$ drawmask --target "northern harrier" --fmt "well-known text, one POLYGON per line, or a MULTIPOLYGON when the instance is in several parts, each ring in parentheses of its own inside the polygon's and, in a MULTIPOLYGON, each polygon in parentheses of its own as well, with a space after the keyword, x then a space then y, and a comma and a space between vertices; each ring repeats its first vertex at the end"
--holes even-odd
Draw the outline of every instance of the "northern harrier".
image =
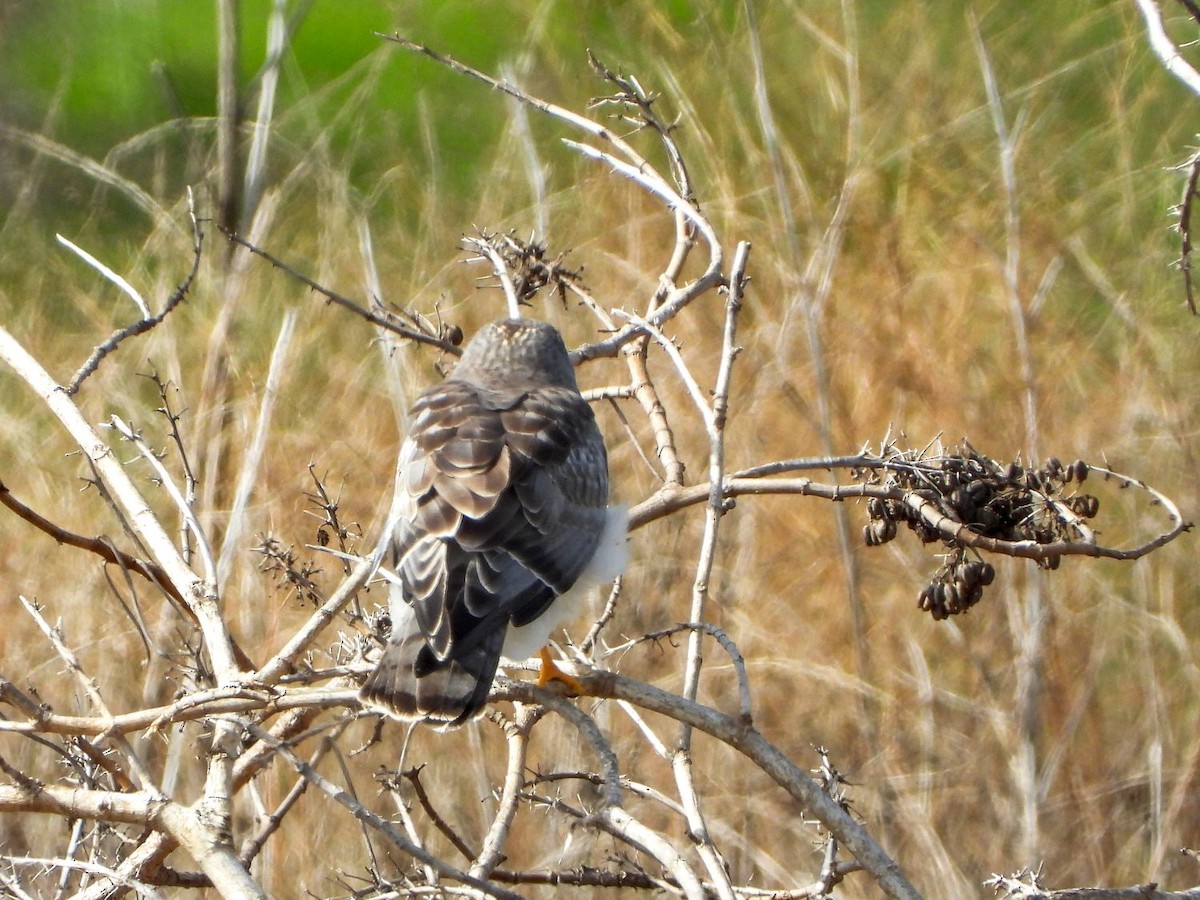
POLYGON ((573 615, 585 591, 620 574, 626 562, 624 508, 608 508, 608 457, 591 409, 581 396, 562 337, 551 325, 527 319, 508 319, 489 324, 471 341, 449 379, 421 394, 412 408, 412 428, 400 451, 388 560, 397 577, 390 594, 391 636, 379 661, 360 692, 363 701, 404 719, 456 726, 476 714, 485 703, 501 657, 524 660, 542 650, 542 681, 558 676, 544 648, 554 627, 573 615))

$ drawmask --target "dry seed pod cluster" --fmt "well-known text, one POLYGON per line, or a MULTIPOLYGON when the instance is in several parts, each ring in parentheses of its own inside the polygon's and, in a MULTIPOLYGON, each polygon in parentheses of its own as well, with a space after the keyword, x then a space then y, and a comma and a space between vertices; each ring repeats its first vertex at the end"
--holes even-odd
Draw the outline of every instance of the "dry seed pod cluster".
POLYGON ((984 587, 991 584, 995 575, 994 567, 989 563, 979 560, 965 560, 965 548, 957 548, 950 561, 944 564, 918 595, 918 606, 931 614, 936 621, 965 611, 976 604, 982 597, 984 587))
MULTIPOLYGON (((943 516, 981 535, 1006 541, 1033 541, 1040 544, 1085 539, 1088 533, 1083 521, 1096 515, 1100 503, 1095 496, 1073 492, 1087 478, 1089 467, 1081 459, 1067 465, 1053 457, 1037 469, 1015 462, 1005 465, 983 455, 964 441, 956 452, 927 458, 918 452, 891 449, 878 467, 856 469, 853 475, 861 481, 897 492, 894 498, 871 497, 867 502, 868 521, 862 532, 867 546, 878 546, 894 539, 902 522, 924 543, 942 542, 952 549, 950 557, 918 594, 918 606, 939 620, 967 610, 981 600, 983 589, 994 580, 995 570, 988 562, 966 559, 966 549, 930 523, 943 516), (935 516, 922 515, 922 509, 936 512, 935 516)), ((1057 569, 1060 557, 1049 556, 1037 561, 1046 569, 1057 569)))

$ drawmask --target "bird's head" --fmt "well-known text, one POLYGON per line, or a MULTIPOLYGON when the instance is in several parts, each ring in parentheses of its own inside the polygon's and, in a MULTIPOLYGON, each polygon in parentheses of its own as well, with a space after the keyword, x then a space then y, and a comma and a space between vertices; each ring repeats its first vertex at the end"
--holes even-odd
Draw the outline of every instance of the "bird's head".
POLYGON ((495 321, 480 329, 470 341, 454 371, 455 378, 467 379, 485 386, 500 387, 516 384, 538 387, 553 386, 578 390, 573 367, 561 336, 555 328, 547 323, 531 319, 520 318, 495 321))

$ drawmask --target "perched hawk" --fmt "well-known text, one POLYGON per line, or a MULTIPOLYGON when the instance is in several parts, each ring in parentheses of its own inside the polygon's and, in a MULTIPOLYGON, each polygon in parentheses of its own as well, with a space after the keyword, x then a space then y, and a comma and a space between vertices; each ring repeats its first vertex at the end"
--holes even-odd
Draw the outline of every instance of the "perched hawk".
POLYGON ((477 714, 488 696, 501 656, 520 661, 542 651, 543 681, 556 675, 544 648, 554 627, 577 611, 576 604, 589 588, 618 576, 625 566, 625 509, 608 507, 608 457, 591 409, 581 396, 562 337, 551 325, 527 319, 508 319, 489 324, 471 341, 449 379, 421 394, 413 406, 411 432, 401 447, 387 558, 397 577, 390 594, 391 636, 379 661, 360 692, 362 700, 401 718, 454 726, 477 714))

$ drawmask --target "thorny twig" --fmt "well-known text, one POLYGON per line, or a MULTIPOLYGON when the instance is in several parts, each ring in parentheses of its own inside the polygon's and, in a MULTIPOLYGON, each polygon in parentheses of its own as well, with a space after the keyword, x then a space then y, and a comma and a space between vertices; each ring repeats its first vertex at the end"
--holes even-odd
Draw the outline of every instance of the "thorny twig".
MULTIPOLYGON (((98 682, 85 673, 76 655, 66 643, 58 628, 53 627, 42 617, 40 606, 22 595, 18 599, 71 672, 102 717, 111 721, 113 717, 100 692, 98 682)), ((135 750, 121 733, 115 732, 110 735, 127 763, 137 782, 136 788, 157 791, 155 783, 135 750)))
POLYGON ((83 381, 97 369, 103 359, 128 338, 145 333, 160 324, 185 298, 199 269, 201 257, 203 237, 195 211, 191 188, 187 191, 189 217, 192 226, 193 244, 193 256, 192 267, 183 281, 168 298, 159 313, 147 317, 131 325, 116 331, 105 341, 94 349, 89 357, 73 376, 65 390, 68 395, 76 394, 83 381))
MULTIPOLYGON (((672 256, 646 317, 656 326, 660 326, 676 315, 695 299, 722 283, 723 251, 713 226, 678 189, 689 190, 688 184, 673 186, 630 144, 607 127, 577 113, 529 94, 506 81, 494 78, 457 60, 396 34, 376 34, 411 51, 421 54, 458 73, 482 82, 528 106, 569 125, 612 149, 613 153, 563 138, 563 143, 584 155, 604 163, 664 202, 676 215, 677 235, 672 256), (681 286, 674 283, 691 248, 691 227, 700 234, 709 251, 707 264, 700 275, 681 286)), ((636 337, 637 329, 627 325, 609 338, 580 349, 573 355, 576 361, 616 355, 623 346, 636 337)))
POLYGON ((291 547, 285 547, 274 537, 265 535, 252 551, 263 556, 259 566, 260 571, 280 576, 296 595, 315 605, 322 603, 325 599, 320 587, 313 577, 322 571, 312 560, 299 560, 291 547))
POLYGON ((216 561, 205 532, 194 510, 167 470, 158 454, 151 449, 139 432, 116 415, 109 418, 109 425, 133 445, 154 470, 159 483, 174 503, 184 521, 192 533, 209 583, 214 585, 218 584, 216 561))
MULTIPOLYGON (((195 507, 197 480, 190 462, 190 455, 179 428, 185 410, 176 411, 170 402, 169 390, 173 385, 160 377, 157 371, 153 371, 147 376, 156 387, 162 404, 156 411, 162 414, 167 420, 170 432, 171 441, 177 453, 184 480, 184 500, 189 507, 195 507)), ((191 541, 191 531, 186 522, 181 520, 179 531, 180 535, 180 549, 186 561, 190 562, 193 548, 191 541)))
MULTIPOLYGON (((337 497, 330 496, 323 479, 316 474, 314 464, 310 463, 307 468, 314 482, 316 492, 305 495, 313 502, 313 506, 321 512, 322 523, 318 528, 318 544, 328 545, 328 535, 331 531, 337 539, 339 549, 345 553, 353 553, 354 543, 361 535, 353 529, 358 528, 358 522, 343 523, 338 515, 341 499, 339 490, 337 497)), ((306 510, 308 514, 313 515, 312 511, 306 510)))
POLYGON ((474 860, 478 854, 467 845, 463 839, 449 824, 437 810, 423 784, 420 776, 423 765, 409 769, 401 773, 404 778, 411 786, 419 804, 435 827, 443 834, 465 859, 474 860))
MULTIPOLYGON (((807 477, 786 478, 768 477, 771 473, 842 468, 849 469, 905 471, 912 463, 901 463, 875 454, 865 453, 847 457, 780 461, 732 473, 725 480, 721 490, 725 499, 776 494, 812 496, 839 502, 867 498, 894 501, 910 509, 942 539, 975 549, 1007 556, 1037 560, 1068 556, 1087 556, 1131 561, 1145 556, 1193 528, 1169 497, 1142 481, 1116 471, 1086 464, 1086 469, 1116 483, 1119 487, 1146 492, 1150 506, 1161 507, 1170 524, 1154 537, 1132 547, 1119 548, 1088 541, 1016 539, 1012 540, 993 537, 954 517, 921 491, 875 483, 855 484, 819 483, 807 477)), ((630 510, 630 529, 636 529, 685 508, 706 502, 712 486, 701 483, 668 493, 658 492, 630 510)), ((936 457, 927 464, 939 466, 936 457)))
POLYGON ((481 849, 471 865, 471 874, 485 879, 506 858, 503 849, 517 811, 521 790, 524 785, 524 776, 531 731, 545 712, 541 707, 519 704, 512 722, 505 727, 508 757, 504 781, 499 797, 499 806, 481 849))
POLYGON ((183 604, 183 598, 158 565, 132 556, 115 547, 112 542, 102 537, 91 538, 70 531, 50 521, 14 497, 4 483, 0 481, 0 503, 36 529, 45 533, 59 543, 89 551, 109 563, 119 566, 125 571, 134 572, 161 589, 179 603, 183 604))
POLYGON ((520 900, 519 895, 496 887, 462 872, 434 855, 415 845, 390 823, 367 809, 347 791, 322 776, 296 754, 287 743, 280 741, 263 729, 247 724, 246 727, 257 740, 272 748, 294 768, 300 775, 348 811, 363 824, 386 838, 409 855, 432 867, 442 875, 470 886, 488 895, 507 900, 520 900))
POLYGON ((461 355, 462 349, 451 339, 401 324, 397 321, 395 316, 385 311, 378 313, 364 307, 349 298, 318 283, 277 257, 236 233, 222 228, 222 234, 231 242, 262 258, 278 269, 307 286, 318 295, 379 327, 383 328, 415 342, 429 345, 456 356, 461 355))
POLYGON ((1180 235, 1180 255, 1178 266, 1183 276, 1188 308, 1192 315, 1197 315, 1192 264, 1192 217, 1197 193, 1200 188, 1200 152, 1196 152, 1181 168, 1186 168, 1187 174, 1182 198, 1176 209, 1178 218, 1177 229, 1180 235))
POLYGON ((645 634, 637 638, 608 649, 605 656, 623 653, 635 645, 648 642, 655 643, 669 639, 679 633, 699 632, 711 636, 730 658, 738 682, 739 702, 738 716, 748 724, 752 724, 752 710, 749 681, 746 671, 745 660, 735 644, 724 631, 711 623, 701 622, 689 622, 645 634))

